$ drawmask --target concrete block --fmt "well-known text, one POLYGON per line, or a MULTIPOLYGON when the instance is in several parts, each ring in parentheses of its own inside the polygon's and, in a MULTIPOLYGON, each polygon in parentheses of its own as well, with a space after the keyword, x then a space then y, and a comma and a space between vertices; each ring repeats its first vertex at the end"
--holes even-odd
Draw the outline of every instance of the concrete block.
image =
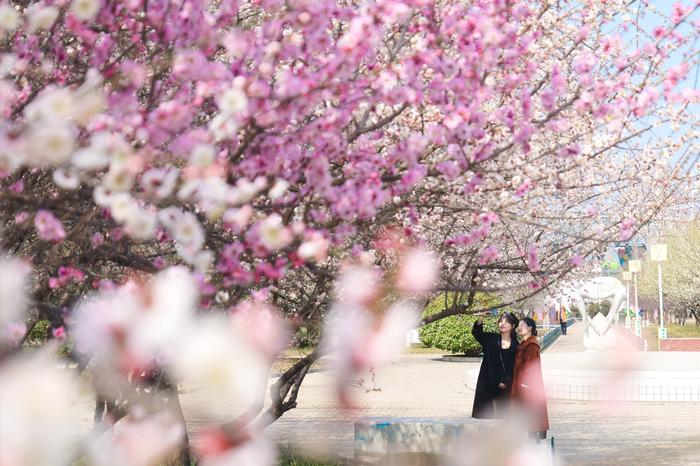
POLYGON ((458 440, 476 435, 485 430, 500 425, 502 421, 467 418, 444 419, 408 418, 369 418, 355 424, 354 448, 356 461, 360 464, 371 464, 417 466, 427 466, 440 464, 445 455, 453 448, 458 440))

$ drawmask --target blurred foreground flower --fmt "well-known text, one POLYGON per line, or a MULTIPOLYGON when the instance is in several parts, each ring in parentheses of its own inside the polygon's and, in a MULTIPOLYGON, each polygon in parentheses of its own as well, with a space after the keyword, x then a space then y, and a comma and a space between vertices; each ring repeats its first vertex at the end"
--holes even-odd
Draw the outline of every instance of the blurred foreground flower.
POLYGON ((0 368, 0 464, 11 466, 49 466, 66 463, 77 445, 78 439, 75 434, 80 427, 74 414, 75 406, 83 389, 76 379, 65 369, 46 350, 32 356, 19 356, 4 362, 0 368))
POLYGON ((91 462, 94 466, 146 466, 158 464, 169 456, 181 444, 184 434, 184 426, 172 417, 170 413, 165 412, 152 415, 139 417, 132 415, 128 415, 117 422, 106 432, 89 445, 88 451, 91 462))
POLYGON ((416 298, 430 291, 436 279, 440 263, 429 253, 419 248, 406 250, 388 248, 385 250, 400 253, 398 273, 381 274, 380 270, 369 265, 354 264, 346 267, 339 278, 336 291, 337 297, 326 319, 323 343, 324 352, 332 353, 332 361, 337 383, 336 388, 341 406, 349 409, 353 406, 349 391, 352 382, 360 375, 381 367, 400 355, 405 348, 406 335, 409 330, 417 327, 420 321, 421 304, 416 298), (400 294, 396 295, 392 290, 397 290, 400 294))
POLYGON ((267 436, 262 432, 243 430, 233 433, 226 433, 220 429, 211 428, 203 430, 196 434, 193 443, 196 452, 201 461, 201 466, 272 466, 277 464, 277 455, 275 446, 267 436))
POLYGON ((24 292, 28 276, 31 269, 27 263, 19 259, 12 257, 5 257, 3 252, 0 250, 0 329, 5 328, 6 325, 19 322, 23 320, 26 309, 28 305, 28 301, 24 292))

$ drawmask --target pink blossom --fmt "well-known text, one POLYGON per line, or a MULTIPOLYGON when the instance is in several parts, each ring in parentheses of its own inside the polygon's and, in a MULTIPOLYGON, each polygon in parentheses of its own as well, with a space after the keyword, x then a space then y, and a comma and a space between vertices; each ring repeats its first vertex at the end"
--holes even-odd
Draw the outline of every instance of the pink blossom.
POLYGON ((475 175, 470 178, 469 182, 465 184, 463 190, 465 195, 471 194, 475 192, 482 182, 482 178, 478 175, 475 175))
POLYGON ((408 302, 391 306, 384 315, 374 318, 366 309, 340 300, 335 304, 326 320, 326 330, 322 344, 326 351, 333 351, 336 356, 333 362, 332 369, 337 378, 336 388, 341 406, 349 409, 354 406, 349 389, 351 381, 359 375, 384 365, 400 354, 405 344, 406 332, 418 325, 418 310, 408 302))
POLYGON ((104 242, 104 237, 101 232, 97 232, 92 235, 90 239, 91 243, 92 248, 97 248, 101 246, 104 242))
POLYGON ((563 158, 572 157, 578 155, 581 153, 581 149, 577 143, 574 143, 560 149, 559 153, 558 153, 560 157, 565 157, 563 158))
POLYGON ((665 27, 663 26, 656 26, 653 30, 653 34, 654 38, 659 39, 666 35, 667 31, 665 27))
POLYGON ((16 193, 21 193, 24 189, 24 181, 20 180, 10 185, 9 189, 13 192, 16 193))
POLYGON ((573 67, 576 72, 582 75, 586 75, 590 73, 594 68, 597 62, 597 59, 593 53, 583 53, 576 58, 573 63, 573 67))
POLYGON ((643 91, 638 95, 634 104, 634 112, 636 116, 643 116, 651 105, 653 105, 658 98, 660 94, 657 89, 652 87, 653 88, 648 88, 643 91))
POLYGON ((494 212, 489 212, 481 215, 481 220, 483 224, 487 225, 491 225, 499 220, 499 219, 498 215, 494 212))
POLYGON ((498 248, 494 245, 490 245, 481 252, 480 260, 479 261, 480 265, 485 265, 497 260, 500 255, 498 248))
POLYGON ((173 65, 172 71, 174 75, 182 79, 188 80, 205 78, 208 70, 208 62, 205 55, 200 50, 194 49, 188 49, 177 53, 173 65))
POLYGON ((689 70, 689 63, 682 63, 677 65, 670 68, 667 74, 664 84, 665 89, 667 90, 675 86, 684 79, 687 74, 689 70))
POLYGON ((365 305, 372 301, 376 298, 379 291, 379 282, 381 275, 377 269, 367 267, 353 264, 354 265, 346 265, 342 271, 336 285, 336 291, 338 299, 346 303, 361 305, 365 305))
POLYGON ((16 215, 14 220, 16 224, 19 224, 23 223, 29 219, 30 215, 28 212, 21 212, 17 214, 16 215))
POLYGON ((66 235, 66 233, 60 220, 53 215, 50 211, 44 210, 38 210, 35 216, 34 223, 40 238, 47 241, 58 242, 64 239, 66 235))
POLYGON ((227 465, 256 466, 273 466, 277 463, 276 450, 273 443, 267 438, 263 432, 252 431, 241 428, 231 432, 215 428, 200 429, 195 435, 193 441, 194 448, 200 458, 203 466, 223 466, 227 465))
POLYGON ((108 464, 112 462, 134 466, 146 466, 159 463, 166 459, 180 444, 184 435, 184 426, 169 413, 163 412, 148 416, 128 415, 120 420, 100 437, 96 439, 90 444, 89 451, 90 457, 98 464, 108 464))
POLYGON ((281 316, 276 308, 258 301, 245 301, 231 310, 231 322, 235 329, 248 340, 255 349, 267 358, 271 364, 282 350, 288 346, 291 340, 291 330, 288 324, 281 316), (255 328, 256 332, 249 332, 251 328, 255 328))
POLYGON ((580 267, 583 263, 583 258, 581 255, 577 254, 575 254, 575 255, 571 257, 570 261, 573 267, 580 267))
POLYGON ((305 241, 300 244, 298 251, 299 258, 306 259, 313 258, 318 261, 322 261, 326 259, 329 245, 328 241, 321 232, 315 231, 305 234, 305 241))
POLYGON ((436 282, 440 268, 440 263, 436 257, 431 253, 422 249, 418 248, 409 251, 403 258, 402 262, 399 268, 397 279, 397 286, 399 290, 408 295, 416 295, 423 294, 430 291, 436 282))
POLYGON ((625 229, 629 229, 633 227, 637 221, 633 218, 628 217, 621 222, 621 228, 625 229))
POLYGON ((684 5, 683 3, 678 2, 673 5, 673 11, 671 19, 676 24, 681 22, 687 14, 691 11, 692 7, 688 5, 684 5))
POLYGON ((532 244, 527 248, 526 258, 528 269, 531 271, 540 271, 540 264, 538 254, 539 254, 537 244, 532 244))
POLYGON ((358 46, 360 42, 367 39, 368 30, 372 20, 370 16, 365 15, 363 16, 357 16, 351 20, 348 30, 338 41, 338 48, 345 53, 350 53, 358 46))
POLYGON ((562 72, 559 66, 555 64, 553 65, 550 73, 551 77, 551 82, 552 90, 555 96, 561 96, 566 90, 566 78, 562 72))
POLYGON ((52 334, 55 339, 59 341, 64 341, 66 338, 66 334, 65 329, 62 325, 60 327, 52 329, 52 334))
POLYGON ((528 179, 519 185, 515 192, 516 197, 523 197, 528 192, 532 189, 533 185, 532 186, 532 181, 528 179))
POLYGON ((121 240, 125 235, 125 232, 123 228, 119 227, 115 227, 110 231, 109 235, 112 240, 112 241, 117 242, 121 240))
POLYGON ((627 218, 621 222, 620 231, 620 235, 619 237, 620 241, 626 241, 630 239, 634 235, 635 231, 634 232, 634 227, 636 220, 632 218, 627 218))

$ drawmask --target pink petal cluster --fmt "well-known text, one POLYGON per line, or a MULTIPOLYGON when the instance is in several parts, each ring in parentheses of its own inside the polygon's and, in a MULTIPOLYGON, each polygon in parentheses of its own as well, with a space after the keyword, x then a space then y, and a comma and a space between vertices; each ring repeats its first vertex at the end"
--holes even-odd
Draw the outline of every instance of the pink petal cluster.
POLYGON ((46 210, 38 210, 35 216, 34 221, 35 227, 40 238, 47 241, 56 242, 60 242, 66 237, 66 233, 60 220, 52 213, 46 210))

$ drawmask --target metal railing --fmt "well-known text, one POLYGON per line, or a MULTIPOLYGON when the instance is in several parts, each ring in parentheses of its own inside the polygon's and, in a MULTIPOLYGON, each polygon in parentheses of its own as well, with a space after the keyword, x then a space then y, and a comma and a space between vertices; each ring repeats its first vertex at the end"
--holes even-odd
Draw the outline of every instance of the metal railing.
MULTIPOLYGON (((540 345, 540 350, 543 351, 553 343, 558 337, 562 335, 561 326, 558 324, 544 326, 541 328, 547 332, 537 338, 540 345)), ((575 323, 575 318, 571 318, 567 319, 567 327, 569 327, 575 323)))

